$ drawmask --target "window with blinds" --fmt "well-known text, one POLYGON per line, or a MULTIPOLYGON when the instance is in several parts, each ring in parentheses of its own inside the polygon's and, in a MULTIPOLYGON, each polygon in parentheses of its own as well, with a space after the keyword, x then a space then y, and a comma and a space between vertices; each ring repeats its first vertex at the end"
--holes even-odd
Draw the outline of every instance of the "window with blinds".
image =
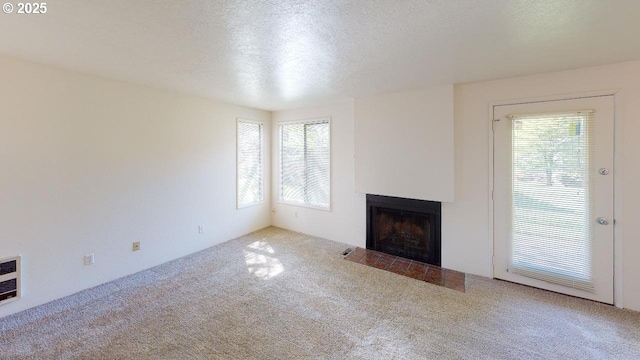
POLYGON ((279 127, 280 141, 279 146, 280 154, 280 192, 279 196, 280 202, 329 210, 330 206, 330 122, 328 118, 301 122, 281 123, 279 127))
POLYGON ((240 208, 256 204, 263 202, 263 124, 259 122, 239 119, 237 123, 237 207, 240 208))
POLYGON ((546 114, 512 115, 508 117, 512 124, 512 185, 511 258, 509 271, 520 275, 587 291, 593 291, 592 238, 592 180, 590 176, 593 168, 593 111, 588 110, 568 113, 546 114))

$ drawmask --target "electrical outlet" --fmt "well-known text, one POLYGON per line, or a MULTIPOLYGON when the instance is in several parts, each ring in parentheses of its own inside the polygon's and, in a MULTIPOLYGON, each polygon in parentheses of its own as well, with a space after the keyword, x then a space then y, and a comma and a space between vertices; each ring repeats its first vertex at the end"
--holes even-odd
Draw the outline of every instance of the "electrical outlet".
POLYGON ((132 250, 135 251, 141 250, 140 249, 140 241, 135 241, 137 242, 133 242, 132 246, 132 250))
POLYGON ((202 233, 200 234, 204 233, 204 225, 199 225, 198 228, 198 233, 202 233))
POLYGON ((95 260, 94 253, 92 253, 84 256, 84 266, 94 264, 95 260))
POLYGON ((294 217, 297 218, 298 218, 298 213, 296 210, 294 213, 294 217))

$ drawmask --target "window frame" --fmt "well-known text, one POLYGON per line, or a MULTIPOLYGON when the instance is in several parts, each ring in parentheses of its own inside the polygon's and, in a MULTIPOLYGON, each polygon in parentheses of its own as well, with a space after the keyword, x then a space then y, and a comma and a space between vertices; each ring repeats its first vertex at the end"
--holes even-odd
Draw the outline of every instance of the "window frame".
POLYGON ((302 207, 331 212, 332 196, 331 186, 332 180, 331 174, 332 162, 332 135, 331 117, 322 117, 317 118, 298 120, 279 121, 277 124, 278 142, 278 203, 293 206, 302 207), (281 126, 285 125, 306 124, 317 124, 320 123, 327 123, 329 126, 329 140, 328 138, 329 147, 328 162, 329 160, 328 173, 329 182, 328 187, 328 202, 327 207, 316 206, 311 204, 292 202, 283 200, 282 187, 282 135, 281 126))
POLYGON ((237 118, 236 123, 236 209, 241 209, 263 204, 265 203, 265 196, 264 192, 265 188, 264 184, 265 172, 265 126, 263 121, 254 120, 242 118, 237 118), (240 130, 239 132, 240 123, 244 123, 260 125, 261 129, 260 136, 261 145, 260 150, 260 165, 261 169, 260 186, 261 200, 245 204, 240 204, 239 181, 239 162, 240 140, 240 130))

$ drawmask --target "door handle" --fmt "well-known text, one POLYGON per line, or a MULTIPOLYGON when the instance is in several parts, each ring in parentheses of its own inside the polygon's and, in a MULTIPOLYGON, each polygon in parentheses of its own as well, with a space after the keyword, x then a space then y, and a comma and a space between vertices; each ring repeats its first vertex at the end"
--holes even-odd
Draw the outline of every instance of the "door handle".
POLYGON ((608 225, 609 223, 608 219, 603 217, 599 217, 598 219, 597 217, 597 223, 601 225, 608 225))

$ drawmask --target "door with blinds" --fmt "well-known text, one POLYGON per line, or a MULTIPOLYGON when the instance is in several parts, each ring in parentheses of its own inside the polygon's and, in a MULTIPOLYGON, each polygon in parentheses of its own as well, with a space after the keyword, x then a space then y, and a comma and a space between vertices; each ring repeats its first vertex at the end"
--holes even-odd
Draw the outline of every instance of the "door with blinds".
POLYGON ((493 190, 494 222, 494 277, 544 289, 607 303, 613 303, 613 230, 614 100, 612 95, 586 98, 495 106, 493 123, 494 145, 494 186, 493 190))

